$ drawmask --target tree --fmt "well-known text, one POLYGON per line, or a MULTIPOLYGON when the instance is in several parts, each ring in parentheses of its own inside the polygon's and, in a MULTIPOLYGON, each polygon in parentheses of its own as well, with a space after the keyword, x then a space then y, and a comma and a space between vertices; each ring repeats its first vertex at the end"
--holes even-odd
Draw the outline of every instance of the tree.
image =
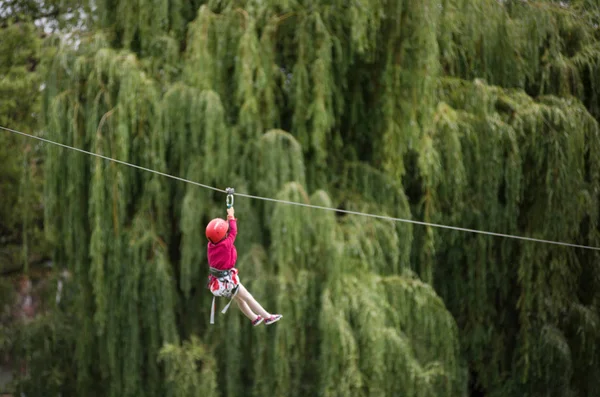
MULTIPOLYGON (((87 35, 78 48, 60 48, 46 77, 44 136, 56 141, 217 187, 235 186, 237 192, 436 223, 598 246, 599 145, 598 69, 600 53, 596 6, 590 2, 519 2, 436 0, 395 2, 252 2, 164 3, 151 15, 151 3, 97 2, 101 33, 87 35)), ((82 395, 192 395, 201 381, 213 390, 215 378, 223 395, 240 395, 464 395, 468 386, 490 395, 586 395, 597 387, 598 257, 595 252, 348 215, 343 216, 285 204, 237 198, 241 279, 270 308, 285 313, 283 325, 254 331, 236 311, 208 326, 209 296, 203 287, 206 270, 203 229, 209 218, 223 214, 224 195, 49 145, 45 170, 46 232, 56 246, 55 258, 75 274, 74 298, 66 308, 76 328, 76 378, 68 385, 82 395)), ((33 380, 21 384, 24 392, 40 386, 33 380)))
MULTIPOLYGON (((39 161, 42 150, 39 146, 3 131, 0 137, 0 189, 3 197, 0 207, 0 238, 2 239, 0 251, 0 270, 5 271, 28 264, 30 256, 28 239, 32 234, 38 237, 40 232, 43 213, 39 207, 42 192, 39 161), (35 187, 36 181, 40 189, 35 187)), ((40 95, 41 75, 37 69, 42 50, 39 32, 31 23, 13 23, 1 29, 0 51, 6 54, 0 62, 0 95, 3 99, 0 108, 0 125, 23 131, 33 132, 40 112, 40 95)), ((35 248, 33 252, 41 252, 35 248)))
MULTIPOLYGON (((5 55, 0 62, 0 94, 3 99, 0 109, 0 125, 32 134, 41 126, 42 106, 41 102, 46 63, 54 54, 56 30, 73 28, 73 24, 78 24, 80 28, 84 26, 80 14, 86 7, 80 2, 46 2, 11 0, 0 3, 0 49, 5 55)), ((4 132, 0 136, 2 144, 0 178, 3 200, 0 209, 0 232, 2 248, 0 267, 4 271, 19 269, 24 265, 26 272, 29 261, 38 262, 46 256, 47 248, 41 235, 43 216, 42 194, 43 190, 42 168, 44 151, 42 145, 4 132), (31 238, 36 242, 34 248, 28 243, 31 238)))
MULTIPOLYGON (((64 330, 70 328, 61 323, 68 317, 56 313, 51 317, 44 317, 31 326, 23 326, 12 316, 15 302, 15 279, 31 278, 39 282, 44 294, 48 292, 47 284, 58 281, 56 275, 48 274, 46 265, 51 257, 51 249, 43 234, 44 213, 43 192, 44 177, 43 173, 45 148, 41 143, 2 130, 0 136, 0 240, 0 300, 2 323, 0 350, 3 365, 7 357, 12 361, 14 371, 22 370, 20 364, 27 360, 39 379, 40 391, 49 392, 54 386, 69 391, 68 380, 57 379, 57 374, 45 370, 44 363, 48 356, 67 358, 65 348, 73 347, 55 335, 67 336, 64 330), (43 357, 41 361, 32 360, 32 351, 45 352, 36 357, 43 357)), ((52 57, 55 47, 55 29, 68 27, 74 18, 61 18, 72 11, 66 2, 48 4, 39 2, 5 1, 0 4, 0 49, 3 55, 0 61, 0 126, 35 135, 42 125, 42 94, 46 69, 46 61, 52 57), (32 6, 39 11, 33 13, 32 6)), ((35 307, 41 312, 45 311, 46 303, 35 302, 35 307)), ((55 294, 46 300, 55 299, 57 290, 49 288, 55 294)))

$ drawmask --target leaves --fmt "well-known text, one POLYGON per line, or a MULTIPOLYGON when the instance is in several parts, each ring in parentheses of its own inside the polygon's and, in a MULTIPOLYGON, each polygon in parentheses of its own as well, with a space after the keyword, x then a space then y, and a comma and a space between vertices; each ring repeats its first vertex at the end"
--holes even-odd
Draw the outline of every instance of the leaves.
MULTIPOLYGON (((437 0, 395 2, 292 1, 250 2, 98 2, 99 31, 81 39, 80 46, 60 46, 46 77, 43 134, 50 139, 205 184, 269 198, 414 220, 598 246, 599 177, 599 132, 597 7, 588 2, 518 2, 437 0)), ((236 196, 240 279, 268 311, 284 313, 284 320, 273 327, 254 329, 236 309, 208 325, 210 295, 204 288, 206 270, 204 228, 210 218, 225 215, 223 194, 48 146, 45 189, 46 233, 56 247, 56 258, 73 271, 78 288, 71 309, 77 329, 74 380, 79 395, 92 394, 99 382, 105 395, 194 395, 202 392, 227 395, 463 395, 469 391, 466 366, 490 395, 585 394, 594 388, 597 360, 598 256, 558 247, 271 202, 236 196)))

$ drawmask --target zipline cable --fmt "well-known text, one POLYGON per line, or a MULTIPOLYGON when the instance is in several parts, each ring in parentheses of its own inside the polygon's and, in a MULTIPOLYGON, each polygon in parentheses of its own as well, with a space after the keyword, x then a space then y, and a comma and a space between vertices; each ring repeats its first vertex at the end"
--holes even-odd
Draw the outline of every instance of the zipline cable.
MULTIPOLYGON (((596 247, 542 239, 486 231, 445 225, 413 220, 359 212, 296 202, 263 197, 236 192, 235 195, 252 199, 276 202, 284 204, 295 205, 311 208, 338 212, 387 220, 440 228, 507 238, 518 239, 528 241, 580 248, 600 251, 600 247, 596 247)), ((32 138, 48 143, 104 159, 153 173, 187 183, 224 193, 228 191, 161 172, 91 152, 36 136, 5 127, 0 126, 0 129, 27 137, 32 138)))
POLYGON ((163 176, 178 180, 184 182, 193 184, 202 187, 225 193, 226 191, 218 188, 206 185, 183 178, 164 173, 119 160, 81 149, 67 145, 56 142, 43 138, 8 128, 1 126, 0 125, 0 129, 17 134, 28 137, 36 139, 48 143, 60 146, 64 148, 71 149, 83 153, 101 158, 107 160, 119 163, 163 176))

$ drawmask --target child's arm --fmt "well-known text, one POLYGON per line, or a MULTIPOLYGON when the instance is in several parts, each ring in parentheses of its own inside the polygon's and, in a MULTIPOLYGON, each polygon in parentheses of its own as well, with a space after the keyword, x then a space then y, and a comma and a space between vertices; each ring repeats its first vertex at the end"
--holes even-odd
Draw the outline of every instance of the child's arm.
POLYGON ((229 225, 229 233, 227 239, 232 244, 234 243, 237 233, 237 221, 234 215, 234 208, 232 207, 227 209, 227 213, 228 213, 227 217, 229 225))

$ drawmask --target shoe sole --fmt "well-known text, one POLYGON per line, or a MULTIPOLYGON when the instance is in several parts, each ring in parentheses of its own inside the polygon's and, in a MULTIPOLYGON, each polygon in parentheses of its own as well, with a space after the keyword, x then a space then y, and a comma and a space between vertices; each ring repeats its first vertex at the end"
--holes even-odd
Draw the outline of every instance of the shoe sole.
POLYGON ((262 322, 263 324, 264 319, 261 318, 261 320, 254 324, 252 325, 256 327, 257 326, 261 324, 262 322))

